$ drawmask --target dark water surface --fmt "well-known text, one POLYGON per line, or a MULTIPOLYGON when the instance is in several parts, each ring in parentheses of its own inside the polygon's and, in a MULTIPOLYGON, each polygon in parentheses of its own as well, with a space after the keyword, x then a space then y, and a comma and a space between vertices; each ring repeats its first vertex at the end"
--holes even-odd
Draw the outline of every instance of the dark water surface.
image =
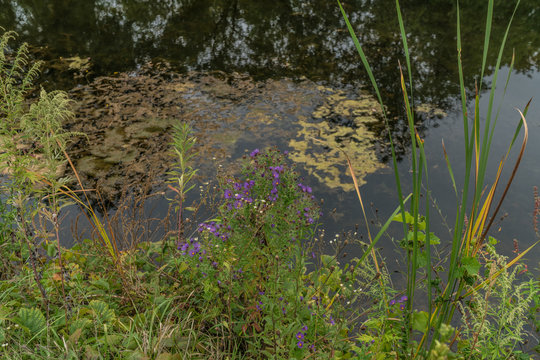
MULTIPOLYGON (((136 71, 148 62, 167 61, 174 72, 215 71, 247 73, 256 81, 285 78, 295 80, 307 79, 330 88, 351 91, 367 83, 365 74, 335 1, 328 0, 286 1, 219 0, 153 1, 117 0, 80 1, 58 0, 46 1, 0 0, 0 26, 20 33, 19 41, 29 42, 36 57, 46 61, 41 85, 48 89, 70 89, 87 84, 99 76, 136 71), (66 59, 83 61, 83 66, 75 70, 59 66, 66 59)), ((417 127, 425 142, 430 162, 432 194, 448 224, 453 224, 456 203, 440 145, 443 138, 457 179, 462 177, 462 125, 458 102, 459 93, 455 39, 456 27, 456 1, 401 1, 414 70, 416 104, 427 104, 438 111, 416 116, 417 127)), ((390 114, 391 130, 396 140, 405 191, 410 191, 407 131, 403 117, 398 65, 404 58, 393 0, 346 1, 344 6, 371 63, 390 114)), ((522 1, 516 14, 503 58, 502 85, 514 50, 515 56, 514 72, 501 111, 491 164, 494 173, 497 161, 503 156, 519 116, 513 107, 523 108, 528 99, 540 95, 540 8, 537 0, 522 1)), ((532 224, 533 186, 540 186, 540 121, 538 100, 534 99, 529 114, 529 144, 519 172, 500 213, 508 215, 493 234, 502 241, 501 248, 505 254, 512 255, 513 239, 518 239, 521 250, 535 241, 532 224)), ((514 6, 513 1, 496 1, 489 66, 483 79, 479 79, 484 37, 485 1, 461 1, 463 64, 468 95, 474 95, 475 81, 482 82, 484 90, 490 85, 496 53, 514 6)), ((354 192, 331 188, 310 178, 318 195, 325 199, 325 226, 329 239, 337 232, 354 229, 355 223, 361 223, 360 210, 354 192)), ((367 176, 362 189, 367 204, 373 203, 382 222, 397 205, 394 177, 387 168, 367 176)), ((387 134, 380 122, 368 125, 375 135, 381 162, 388 162, 387 134)), ((256 145, 247 139, 239 139, 230 155, 234 158, 256 145)), ((384 254, 392 264, 396 253, 388 240, 383 240, 384 254)), ((531 261, 529 268, 538 266, 539 247, 527 256, 531 261)), ((277 144, 287 149, 282 140, 269 133, 265 145, 277 144)), ((445 241, 448 237, 444 225, 432 229, 445 241)), ((486 105, 489 95, 482 92, 481 103, 486 105)))

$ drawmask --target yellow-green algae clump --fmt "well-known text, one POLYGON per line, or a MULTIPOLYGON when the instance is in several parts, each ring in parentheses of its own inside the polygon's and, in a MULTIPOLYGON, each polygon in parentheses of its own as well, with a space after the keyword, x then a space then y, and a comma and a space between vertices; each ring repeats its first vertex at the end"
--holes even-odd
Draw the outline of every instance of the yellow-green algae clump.
POLYGON ((295 150, 290 155, 294 161, 304 163, 309 174, 328 186, 332 188, 340 188, 347 192, 355 188, 348 169, 345 153, 350 158, 359 186, 365 183, 365 176, 385 166, 377 158, 373 145, 374 134, 367 128, 366 123, 378 121, 376 117, 380 112, 380 105, 372 96, 360 94, 357 98, 351 99, 343 90, 335 90, 320 86, 319 90, 328 94, 323 104, 314 111, 312 119, 299 118, 298 123, 301 127, 296 138, 289 141, 289 146, 295 150))

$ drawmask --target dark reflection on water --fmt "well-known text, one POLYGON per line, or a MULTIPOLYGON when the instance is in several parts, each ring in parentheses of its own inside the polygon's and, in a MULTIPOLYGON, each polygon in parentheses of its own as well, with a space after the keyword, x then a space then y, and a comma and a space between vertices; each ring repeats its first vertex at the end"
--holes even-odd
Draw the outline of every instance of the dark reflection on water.
MULTIPOLYGON (((0 26, 20 32, 22 40, 35 45, 47 46, 50 56, 70 56, 91 57, 93 74, 98 75, 133 69, 149 60, 166 59, 178 69, 216 70, 248 72, 257 78, 306 76, 313 80, 329 81, 335 84, 354 84, 365 77, 335 1, 324 0, 288 1, 215 0, 211 1, 180 0, 148 1, 121 0, 53 1, 1 0, 0 26)), ((456 6, 454 1, 440 0, 427 2, 405 1, 401 2, 407 31, 411 34, 409 45, 418 73, 414 75, 419 84, 418 94, 434 101, 442 101, 457 94, 457 74, 455 48, 456 6)), ((345 7, 373 66, 377 78, 390 89, 395 85, 397 61, 403 58, 393 0, 372 1, 345 1, 345 7)), ((540 13, 535 0, 521 1, 507 48, 517 51, 515 70, 525 72, 536 67, 540 60, 540 13)), ((467 85, 472 89, 475 75, 479 73, 482 52, 485 3, 477 1, 461 1, 463 57, 467 85)), ((497 40, 502 38, 506 23, 513 11, 513 1, 496 1, 492 39, 497 40)), ((508 51, 502 64, 508 64, 512 53, 508 51)), ((491 63, 497 53, 492 52, 491 63)))

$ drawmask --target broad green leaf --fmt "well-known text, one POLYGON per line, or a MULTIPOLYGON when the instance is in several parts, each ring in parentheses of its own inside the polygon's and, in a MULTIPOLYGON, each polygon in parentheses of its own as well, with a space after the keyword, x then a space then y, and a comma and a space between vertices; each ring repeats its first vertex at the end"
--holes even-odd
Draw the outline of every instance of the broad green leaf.
POLYGON ((427 312, 423 311, 417 312, 415 311, 412 315, 412 325, 413 329, 423 333, 424 332, 426 331, 428 323, 428 319, 429 317, 427 312))
POLYGON ((480 269, 480 264, 477 258, 473 257, 463 257, 461 260, 462 265, 469 275, 477 275, 480 269))

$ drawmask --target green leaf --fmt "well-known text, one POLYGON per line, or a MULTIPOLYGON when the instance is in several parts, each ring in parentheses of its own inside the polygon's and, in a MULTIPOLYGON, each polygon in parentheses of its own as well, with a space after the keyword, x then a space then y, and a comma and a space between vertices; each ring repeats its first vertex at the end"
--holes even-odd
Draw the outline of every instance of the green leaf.
POLYGON ((30 309, 26 308, 21 308, 18 313, 18 323, 26 329, 33 335, 37 334, 44 330, 46 325, 46 320, 44 315, 39 309, 35 308, 30 309))
POLYGON ((429 260, 426 252, 423 251, 419 253, 417 259, 417 266, 420 267, 427 267, 429 264, 429 260))
POLYGON ((477 258, 473 257, 463 257, 461 260, 462 266, 467 272, 470 275, 477 275, 480 269, 480 264, 477 258))
POLYGON ((46 249, 47 255, 52 258, 56 256, 57 252, 57 248, 55 244, 54 243, 50 243, 45 245, 46 249))
POLYGON ((115 318, 115 315, 113 310, 109 308, 108 304, 102 301, 98 300, 92 300, 89 305, 92 310, 94 315, 96 319, 103 323, 108 323, 112 322, 115 318))
POLYGON ((497 241, 494 237, 490 236, 489 235, 488 240, 489 244, 493 246, 496 246, 494 245, 498 244, 498 239, 497 241))
POLYGON ((89 319, 85 318, 80 318, 75 320, 70 324, 69 329, 69 333, 72 335, 79 330, 83 331, 92 323, 89 319))
POLYGON ((414 312, 412 315, 412 325, 413 329, 423 333, 426 331, 428 324, 428 317, 429 319, 428 313, 424 311, 419 311, 421 312, 414 312))
POLYGON ((430 232, 429 241, 430 241, 430 245, 439 245, 440 243, 440 238, 439 238, 432 232, 430 232))

